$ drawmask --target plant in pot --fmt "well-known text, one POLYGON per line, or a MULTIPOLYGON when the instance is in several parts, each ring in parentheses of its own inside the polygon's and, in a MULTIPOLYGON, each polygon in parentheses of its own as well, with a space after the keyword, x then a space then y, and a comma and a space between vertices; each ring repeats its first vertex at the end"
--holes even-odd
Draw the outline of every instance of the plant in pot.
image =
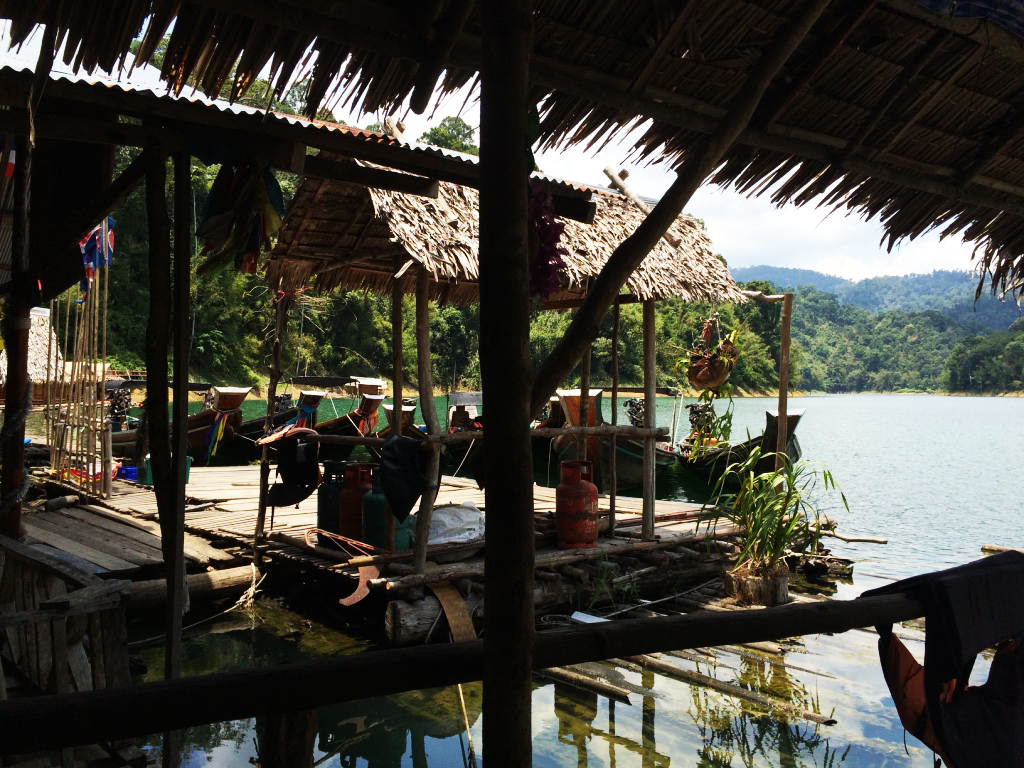
POLYGON ((756 466, 763 458, 778 456, 755 447, 745 460, 730 465, 715 487, 710 510, 703 516, 709 527, 721 521, 736 526, 743 530, 744 540, 735 566, 725 574, 726 593, 746 603, 776 605, 788 602, 788 567, 785 559, 789 555, 816 551, 818 545, 820 517, 814 492, 820 484, 825 492, 838 491, 848 511, 846 498, 828 470, 821 464, 803 461, 793 462, 783 454, 780 469, 757 473, 756 466))

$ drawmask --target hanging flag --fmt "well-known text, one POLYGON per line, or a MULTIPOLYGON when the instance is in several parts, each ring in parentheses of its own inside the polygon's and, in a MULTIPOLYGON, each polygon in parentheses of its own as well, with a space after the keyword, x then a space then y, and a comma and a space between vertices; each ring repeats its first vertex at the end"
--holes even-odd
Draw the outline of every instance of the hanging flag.
POLYGON ((98 225, 80 241, 80 249, 82 253, 84 276, 79 286, 83 293, 87 293, 97 273, 100 266, 111 266, 114 247, 114 230, 115 220, 108 216, 106 221, 107 233, 106 247, 104 247, 103 230, 103 223, 98 225))

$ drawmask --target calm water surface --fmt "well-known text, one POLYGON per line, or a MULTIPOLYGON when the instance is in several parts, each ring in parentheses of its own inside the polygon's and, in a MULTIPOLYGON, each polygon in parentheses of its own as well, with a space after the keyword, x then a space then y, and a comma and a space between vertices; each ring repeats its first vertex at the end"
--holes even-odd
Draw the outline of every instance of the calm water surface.
MULTIPOLYGON (((932 766, 931 754, 910 737, 906 742, 878 667, 874 635, 854 630, 843 635, 808 637, 788 646, 784 665, 720 652, 716 663, 671 662, 748 687, 770 692, 804 709, 835 716, 837 725, 821 726, 802 720, 779 720, 757 707, 708 690, 649 674, 619 670, 622 681, 654 691, 652 695, 632 694, 628 706, 558 685, 538 685, 533 696, 534 766, 932 766)), ((983 543, 1024 546, 1024 518, 1019 491, 1020 437, 1024 432, 1024 399, 921 396, 853 395, 793 398, 789 407, 807 409, 797 432, 806 459, 825 463, 845 491, 851 510, 824 500, 823 506, 845 534, 889 538, 889 545, 849 544, 827 539, 834 552, 857 560, 854 583, 839 586, 839 597, 848 598, 892 580, 977 559, 983 543)), ((466 766, 470 737, 479 755, 481 741, 480 686, 463 689, 470 729, 467 737, 456 688, 422 692, 321 709, 315 760, 322 766, 466 766)), ((209 622, 219 630, 185 642, 186 664, 191 674, 362 650, 367 644, 268 605, 256 627, 234 615, 209 622)), ((187 731, 182 763, 187 766, 245 766, 258 757, 258 722, 246 720, 187 731)), ((737 399, 734 437, 763 430, 765 407, 774 408, 774 399, 737 399)), ((659 478, 658 497, 700 500, 707 490, 689 483, 675 467, 659 478)), ((659 400, 659 424, 670 424, 674 401, 659 400)), ((159 651, 141 652, 151 670, 160 670, 159 651)), ((153 628, 138 624, 131 631, 143 638, 153 628)), ((919 640, 907 643, 920 659, 923 647, 919 640)), ((159 753, 159 739, 152 739, 149 750, 159 753)))

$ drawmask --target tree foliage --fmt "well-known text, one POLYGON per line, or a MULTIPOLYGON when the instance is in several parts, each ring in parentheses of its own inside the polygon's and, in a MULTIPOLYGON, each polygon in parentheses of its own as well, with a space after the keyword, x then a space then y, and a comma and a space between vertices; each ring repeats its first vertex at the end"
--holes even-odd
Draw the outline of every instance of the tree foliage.
POLYGON ((475 130, 461 118, 456 116, 450 116, 442 119, 438 125, 429 129, 421 135, 419 141, 436 146, 474 155, 479 155, 479 148, 474 142, 475 130))

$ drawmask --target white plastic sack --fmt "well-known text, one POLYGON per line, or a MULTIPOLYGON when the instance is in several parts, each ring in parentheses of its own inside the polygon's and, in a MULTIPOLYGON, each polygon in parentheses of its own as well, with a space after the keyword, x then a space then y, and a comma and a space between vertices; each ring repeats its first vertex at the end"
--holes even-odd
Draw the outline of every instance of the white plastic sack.
MULTIPOLYGON (((478 543, 483 546, 485 525, 483 512, 471 501, 460 505, 448 504, 435 507, 432 514, 428 542, 430 546, 451 543, 478 543)), ((468 558, 477 553, 480 549, 466 549, 468 550, 441 555, 430 555, 429 559, 439 563, 451 562, 468 558)))

